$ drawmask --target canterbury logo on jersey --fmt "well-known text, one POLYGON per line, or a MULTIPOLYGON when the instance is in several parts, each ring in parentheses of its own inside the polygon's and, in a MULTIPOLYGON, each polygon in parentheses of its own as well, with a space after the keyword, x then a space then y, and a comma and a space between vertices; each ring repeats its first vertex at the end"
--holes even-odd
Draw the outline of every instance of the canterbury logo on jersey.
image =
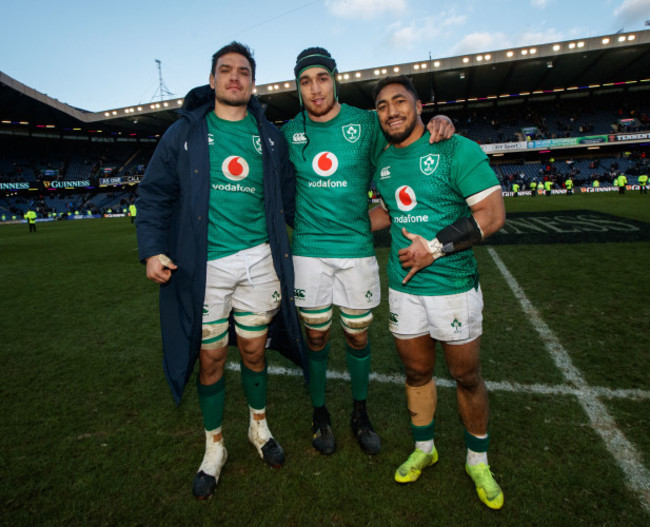
POLYGON ((381 180, 385 179, 390 178, 391 174, 390 171, 390 166, 389 166, 382 168, 380 172, 380 178, 381 180))
POLYGON ((303 132, 298 132, 293 134, 292 139, 292 143, 295 144, 302 144, 307 142, 307 138, 305 133, 303 132))
POLYGON ((335 154, 326 151, 318 153, 313 159, 312 168, 316 174, 322 177, 328 177, 334 174, 338 168, 338 159, 335 154))

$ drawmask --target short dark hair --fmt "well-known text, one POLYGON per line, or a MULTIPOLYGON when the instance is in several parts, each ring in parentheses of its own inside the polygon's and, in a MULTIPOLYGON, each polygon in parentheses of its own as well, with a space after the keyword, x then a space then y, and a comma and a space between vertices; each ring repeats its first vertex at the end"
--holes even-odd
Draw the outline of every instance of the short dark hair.
POLYGON ((211 74, 215 74, 215 69, 219 58, 224 55, 230 53, 236 53, 245 57, 249 62, 251 66, 252 80, 255 82, 256 63, 254 58, 253 53, 249 47, 237 41, 234 41, 220 49, 212 56, 212 61, 211 74))
POLYGON ((393 84, 400 84, 405 87, 407 91, 411 93, 414 97, 416 101, 420 99, 416 89, 411 79, 404 75, 399 75, 397 76, 389 76, 384 78, 377 82, 373 89, 372 94, 374 104, 376 105, 376 101, 379 94, 382 89, 388 85, 393 84))

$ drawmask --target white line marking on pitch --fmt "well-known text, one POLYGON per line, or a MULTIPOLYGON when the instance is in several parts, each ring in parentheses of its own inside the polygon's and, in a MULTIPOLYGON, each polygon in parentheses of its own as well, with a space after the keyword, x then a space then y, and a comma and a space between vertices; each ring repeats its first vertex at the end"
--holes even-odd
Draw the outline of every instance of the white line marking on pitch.
MULTIPOLYGON (((577 397, 584 393, 584 390, 566 385, 525 384, 506 381, 486 381, 489 391, 502 391, 514 393, 527 393, 539 395, 572 395, 577 397)), ((637 389, 614 389, 603 387, 590 387, 591 392, 595 395, 609 399, 615 399, 619 398, 631 400, 643 400, 650 399, 650 391, 637 389)), ((375 382, 400 386, 404 384, 405 379, 404 375, 391 375, 376 373, 370 373, 370 379, 375 382)), ((282 375, 294 377, 302 377, 302 371, 297 368, 291 368, 270 365, 267 372, 272 375, 282 375)), ((350 377, 348 372, 328 370, 327 379, 349 381, 350 377)), ((436 386, 446 388, 456 388, 453 380, 436 377, 436 386)), ((240 371, 239 362, 232 361, 226 364, 226 368, 231 371, 240 371)))
POLYGON ((641 457, 634 447, 617 427, 615 421, 610 415, 605 405, 598 401, 599 391, 589 386, 578 369, 574 367, 568 354, 554 333, 543 320, 496 252, 492 247, 487 250, 536 330, 557 366, 563 374, 566 380, 577 388, 574 393, 590 420, 593 429, 600 435, 608 449, 622 470, 628 482, 628 486, 638 497, 646 511, 650 513, 650 471, 643 465, 641 457))

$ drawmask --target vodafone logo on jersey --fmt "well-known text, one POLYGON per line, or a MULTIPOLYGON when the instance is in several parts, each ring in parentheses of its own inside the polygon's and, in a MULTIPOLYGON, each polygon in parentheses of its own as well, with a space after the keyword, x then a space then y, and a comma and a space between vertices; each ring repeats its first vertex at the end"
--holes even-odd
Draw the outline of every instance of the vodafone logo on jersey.
POLYGON ((395 198, 397 206, 401 211, 407 212, 412 210, 416 207, 417 203, 416 197, 414 192, 412 188, 406 185, 404 185, 397 188, 395 192, 395 198))
POLYGON ((321 152, 315 156, 312 162, 312 168, 320 177, 328 177, 335 173, 338 168, 338 159, 332 152, 321 152))
POLYGON ((240 156, 228 156, 223 162, 221 167, 223 173, 229 180, 236 181, 240 181, 244 179, 248 176, 250 171, 249 166, 245 159, 240 156))

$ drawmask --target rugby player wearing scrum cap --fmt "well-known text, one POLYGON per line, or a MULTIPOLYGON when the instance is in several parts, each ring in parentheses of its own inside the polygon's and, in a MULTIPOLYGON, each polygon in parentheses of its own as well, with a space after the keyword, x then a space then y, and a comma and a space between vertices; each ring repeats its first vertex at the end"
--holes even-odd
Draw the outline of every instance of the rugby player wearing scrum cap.
MULTIPOLYGON (((313 408, 312 430, 314 447, 323 454, 332 454, 337 448, 325 399, 327 363, 330 350, 329 338, 334 306, 339 308, 340 322, 346 341, 346 357, 351 380, 353 407, 351 418, 351 429, 361 448, 367 455, 380 452, 381 441, 371 424, 366 407, 369 379, 371 350, 367 331, 373 319, 372 309, 380 303, 380 289, 378 269, 368 215, 367 196, 374 168, 373 161, 387 144, 374 113, 339 102, 336 82, 337 64, 328 51, 321 47, 311 47, 299 53, 294 70, 302 112, 282 128, 289 145, 290 157, 296 171, 296 217, 292 243, 295 273, 295 298, 307 337, 310 383, 309 387, 313 408)), ((434 141, 453 136, 454 128, 447 117, 433 118, 429 126, 434 141)))

